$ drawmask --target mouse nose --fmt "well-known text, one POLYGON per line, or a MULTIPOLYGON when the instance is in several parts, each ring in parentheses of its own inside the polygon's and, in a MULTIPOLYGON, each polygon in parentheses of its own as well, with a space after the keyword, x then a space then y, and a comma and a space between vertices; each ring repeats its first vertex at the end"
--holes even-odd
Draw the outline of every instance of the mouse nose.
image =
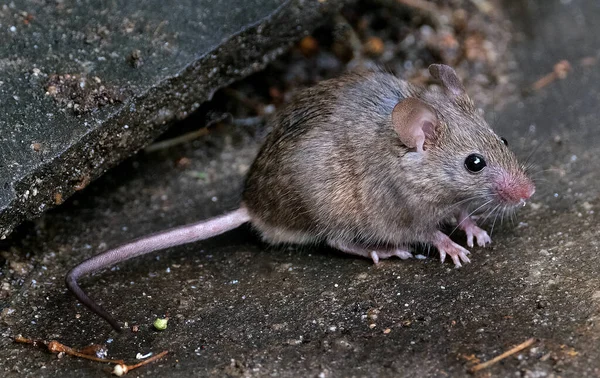
POLYGON ((535 187, 532 181, 526 177, 508 177, 504 174, 497 183, 496 188, 497 193, 501 200, 513 204, 518 204, 523 203, 530 198, 535 192, 535 187))

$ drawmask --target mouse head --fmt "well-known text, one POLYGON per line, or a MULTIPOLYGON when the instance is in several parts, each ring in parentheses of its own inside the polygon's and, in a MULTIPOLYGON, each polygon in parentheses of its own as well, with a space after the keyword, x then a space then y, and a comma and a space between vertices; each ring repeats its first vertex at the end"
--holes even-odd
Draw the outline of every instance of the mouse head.
POLYGON ((402 100, 395 107, 392 114, 392 124, 401 142, 417 154, 421 154, 424 174, 434 176, 439 185, 440 192, 437 197, 450 204, 462 201, 478 206, 505 209, 524 203, 535 191, 534 185, 513 153, 509 150, 507 140, 496 135, 476 110, 456 73, 451 67, 443 65, 432 65, 429 69, 431 76, 441 82, 441 89, 427 89, 417 97, 413 97, 402 100))

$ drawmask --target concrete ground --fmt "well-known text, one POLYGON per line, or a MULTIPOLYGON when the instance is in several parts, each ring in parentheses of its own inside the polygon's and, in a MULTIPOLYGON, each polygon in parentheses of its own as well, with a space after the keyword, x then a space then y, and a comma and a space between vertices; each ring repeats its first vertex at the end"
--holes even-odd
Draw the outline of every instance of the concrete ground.
POLYGON ((117 167, 56 210, 23 227, 1 246, 11 280, 3 286, 0 350, 0 371, 4 377, 107 376, 108 365, 67 357, 59 359, 45 351, 11 341, 16 334, 43 339, 55 339, 77 348, 92 343, 108 343, 109 356, 133 361, 137 352, 170 350, 165 359, 130 373, 134 376, 274 376, 357 377, 370 376, 427 377, 466 376, 470 364, 489 359, 532 337, 537 340, 532 347, 499 363, 476 376, 569 377, 600 377, 600 258, 597 225, 600 208, 600 138, 597 129, 600 117, 599 64, 600 5, 594 0, 505 1, 518 33, 513 45, 521 74, 521 88, 527 88, 565 58, 573 67, 564 80, 557 80, 538 90, 525 90, 521 100, 487 117, 521 157, 531 155, 537 165, 538 192, 513 222, 494 225, 492 249, 474 248, 471 263, 462 269, 440 264, 435 254, 424 260, 389 260, 375 266, 369 261, 322 248, 269 247, 261 243, 250 229, 243 228, 208 241, 157 253, 84 280, 84 288, 123 322, 139 326, 139 331, 117 334, 75 301, 62 285, 66 270, 84 258, 143 234, 222 213, 236 207, 242 178, 255 153, 262 134, 239 127, 219 128, 202 140, 152 154, 140 154, 117 167), (161 333, 152 329, 152 321, 169 313, 169 327, 161 333))

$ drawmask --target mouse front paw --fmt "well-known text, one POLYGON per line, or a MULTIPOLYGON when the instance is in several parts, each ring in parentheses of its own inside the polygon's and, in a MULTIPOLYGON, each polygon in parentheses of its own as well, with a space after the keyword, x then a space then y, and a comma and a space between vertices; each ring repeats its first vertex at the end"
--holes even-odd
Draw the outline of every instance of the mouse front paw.
POLYGON ((471 221, 469 225, 465 226, 463 229, 467 237, 467 244, 470 248, 474 246, 473 242, 475 237, 478 246, 484 247, 488 244, 491 244, 491 239, 487 232, 479 227, 472 221, 471 221))
POLYGON ((454 263, 456 268, 462 267, 461 261, 464 263, 469 263, 470 259, 466 256, 471 253, 466 249, 462 247, 454 242, 446 235, 437 230, 433 244, 439 251, 440 255, 440 259, 442 263, 445 261, 447 255, 451 257, 454 263))
POLYGON ((470 248, 474 246, 474 238, 475 238, 479 247, 484 247, 488 244, 491 244, 491 239, 487 232, 479 227, 477 225, 466 212, 463 211, 458 218, 458 227, 466 233, 467 239, 467 244, 470 248))

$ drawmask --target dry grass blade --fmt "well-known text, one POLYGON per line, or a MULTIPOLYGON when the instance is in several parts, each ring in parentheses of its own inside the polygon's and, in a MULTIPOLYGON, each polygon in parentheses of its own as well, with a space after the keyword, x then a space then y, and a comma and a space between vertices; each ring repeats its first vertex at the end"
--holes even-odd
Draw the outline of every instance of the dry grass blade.
POLYGON ((496 357, 486 362, 478 364, 469 369, 469 373, 474 373, 480 370, 487 368, 504 359, 523 350, 527 348, 535 343, 535 338, 531 338, 526 341, 516 346, 496 357))

